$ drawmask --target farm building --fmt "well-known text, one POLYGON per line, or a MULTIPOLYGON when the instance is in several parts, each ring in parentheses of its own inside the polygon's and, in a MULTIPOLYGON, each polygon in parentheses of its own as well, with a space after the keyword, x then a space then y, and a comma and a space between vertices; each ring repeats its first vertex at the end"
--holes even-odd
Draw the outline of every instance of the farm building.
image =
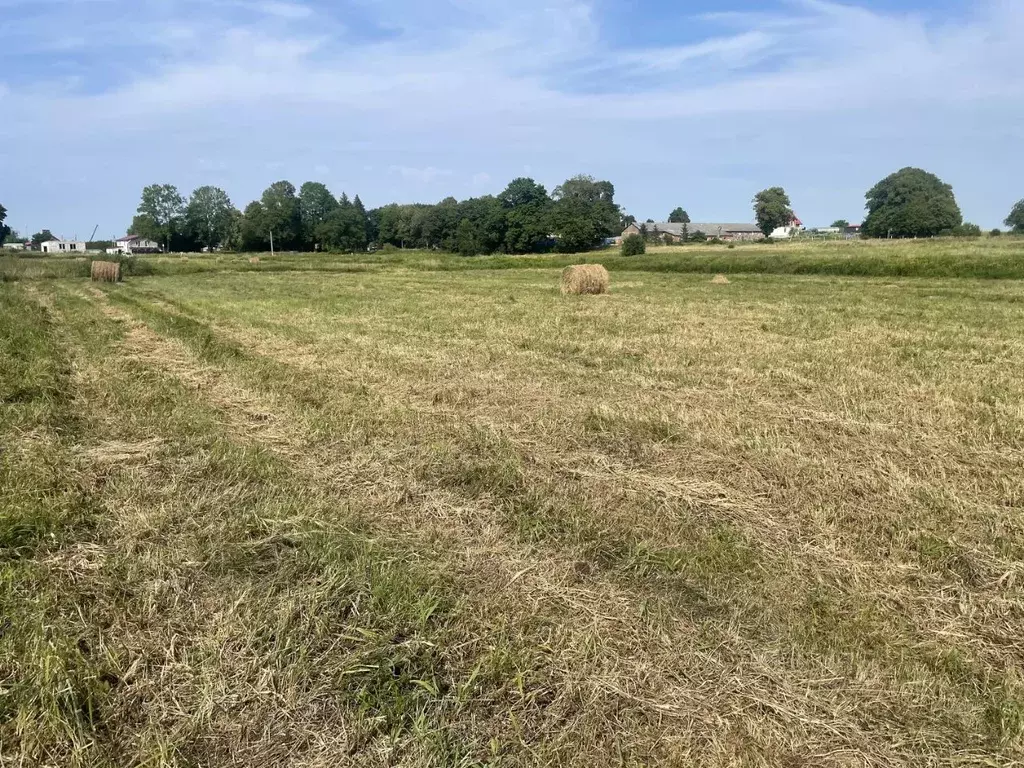
POLYGON ((86 250, 86 243, 79 241, 67 241, 55 239, 43 242, 40 247, 43 253, 84 253, 86 250))
POLYGON ((9 243, 4 243, 2 247, 4 250, 15 251, 23 251, 27 248, 24 243, 13 242, 9 243))
POLYGON ((692 222, 688 224, 661 222, 643 225, 638 222, 627 227, 622 234, 622 238, 634 234, 640 234, 641 226, 646 226, 647 234, 652 237, 656 234, 662 238, 667 235, 674 241, 680 241, 683 236, 684 229, 689 236, 699 231, 711 238, 718 238, 724 241, 750 241, 763 239, 764 235, 755 224, 692 222))
POLYGON ((111 254, 122 254, 126 255, 160 253, 161 249, 157 242, 135 235, 129 234, 115 240, 115 247, 106 251, 111 254))
POLYGON ((777 228, 771 234, 771 239, 789 239, 798 235, 803 231, 804 227, 800 219, 794 216, 793 220, 788 225, 777 228))

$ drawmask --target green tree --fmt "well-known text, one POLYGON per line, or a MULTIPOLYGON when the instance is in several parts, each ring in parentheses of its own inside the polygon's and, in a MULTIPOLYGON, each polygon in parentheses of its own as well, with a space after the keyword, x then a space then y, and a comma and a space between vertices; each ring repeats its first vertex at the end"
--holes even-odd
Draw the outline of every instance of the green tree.
MULTIPOLYGON (((501 202, 497 197, 489 195, 464 201, 458 204, 458 219, 468 219, 472 226, 475 253, 491 254, 503 250, 506 234, 506 223, 505 210, 501 202)), ((460 243, 456 242, 457 251, 460 243)), ((456 232, 456 241, 458 240, 458 232, 456 232)))
POLYGON ((211 186, 202 186, 193 191, 185 210, 185 227, 199 245, 207 247, 211 251, 223 244, 229 238, 235 209, 225 190, 211 186))
POLYGON ((622 256, 632 256, 644 254, 646 251, 646 240, 641 234, 630 234, 623 241, 621 249, 622 256))
POLYGON ((5 224, 5 222, 7 215, 7 209, 0 203, 0 243, 5 243, 12 231, 10 227, 5 224))
POLYGON ((505 250, 510 253, 533 253, 543 250, 548 240, 548 218, 551 200, 544 186, 529 178, 517 178, 510 183, 498 197, 505 212, 506 228, 504 243, 505 250))
POLYGON ((755 217, 758 227, 766 236, 770 236, 776 229, 789 225, 794 220, 794 215, 789 198, 784 189, 780 187, 774 187, 758 192, 753 201, 755 217))
POLYGON ((239 247, 244 251, 266 251, 269 247, 269 229, 266 219, 266 212, 261 202, 255 200, 247 206, 238 225, 238 235, 239 247))
POLYGON ((958 237, 976 238, 982 236, 982 231, 980 226, 969 222, 965 222, 954 229, 953 234, 958 237))
POLYGON ((680 207, 678 207, 671 212, 668 218, 668 223, 674 223, 689 224, 691 220, 687 212, 680 207))
POLYGON ((302 226, 300 206, 294 185, 287 181, 278 181, 265 190, 260 201, 263 208, 263 223, 267 230, 266 236, 269 240, 271 232, 275 247, 281 250, 295 250, 302 246, 302 226))
POLYGON ((962 222, 962 214, 956 202, 951 186, 941 181, 937 176, 920 169, 908 167, 888 176, 866 193, 868 214, 863 225, 863 233, 869 237, 929 237, 955 230, 962 222))
POLYGON ((477 251, 476 241, 473 224, 469 219, 464 218, 459 223, 456 236, 457 246, 457 252, 463 256, 471 256, 476 255, 477 251))
POLYGON ((353 198, 353 206, 364 223, 365 237, 367 244, 374 242, 377 237, 375 226, 358 194, 353 198))
POLYGON ((316 236, 328 249, 346 252, 360 252, 365 250, 368 244, 366 220, 365 213, 360 211, 344 193, 336 206, 319 226, 316 231, 316 236))
POLYGON ((37 248, 44 242, 56 239, 55 237, 49 229, 45 229, 34 234, 31 239, 31 243, 34 248, 37 248))
POLYGON ((1024 234, 1024 198, 1016 203, 1008 216, 1004 221, 1004 225, 1012 229, 1013 233, 1024 234))
POLYGON ((614 202, 614 187, 609 181, 598 181, 589 176, 581 175, 568 180, 554 190, 553 196, 555 201, 552 206, 551 227, 558 237, 558 249, 563 252, 578 252, 594 248, 605 238, 614 235, 621 222, 621 210, 614 202))
POLYGON ((382 244, 388 244, 398 246, 402 243, 399 230, 400 226, 401 213, 399 204, 391 203, 373 212, 378 236, 378 241, 382 244))
POLYGON ((184 213, 185 201, 175 186, 154 184, 143 189, 137 215, 133 221, 133 229, 131 233, 162 244, 169 251, 172 238, 180 232, 184 213))
POLYGON ((455 198, 449 196, 436 205, 432 206, 427 213, 424 223, 423 232, 428 247, 451 251, 456 251, 456 235, 459 219, 459 204, 455 198))
POLYGON ((844 230, 850 226, 848 221, 844 219, 840 219, 833 222, 831 226, 833 228, 838 228, 844 230))
POLYGON ((317 245, 323 246, 327 244, 317 235, 320 228, 337 208, 339 204, 327 187, 323 184, 318 182, 306 182, 301 187, 298 196, 303 248, 310 250, 315 250, 317 245))
POLYGON ((988 234, 992 237, 998 237, 1002 236, 1003 232, 998 228, 993 228, 988 234))
POLYGON ((235 251, 242 250, 242 231, 243 223, 245 218, 243 213, 236 208, 232 207, 229 214, 229 220, 227 226, 227 232, 222 247, 235 251))

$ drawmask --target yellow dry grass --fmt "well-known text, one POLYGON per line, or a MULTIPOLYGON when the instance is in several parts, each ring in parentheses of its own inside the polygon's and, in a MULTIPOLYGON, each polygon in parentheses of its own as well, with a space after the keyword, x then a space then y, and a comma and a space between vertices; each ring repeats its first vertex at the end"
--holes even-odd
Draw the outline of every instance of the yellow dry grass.
POLYGON ((91 654, 68 690, 82 692, 83 679, 118 679, 95 703, 103 724, 62 740, 41 716, 10 745, 45 744, 51 764, 99 764, 100 748, 117 747, 126 762, 160 764, 163 755, 202 765, 619 765, 1012 766, 1022 761, 1020 616, 1024 530, 1020 520, 1021 360, 1021 288, 1013 283, 907 281, 897 293, 874 281, 750 278, 721 293, 705 277, 634 275, 602 302, 565 302, 528 273, 380 274, 341 280, 254 273, 210 280, 140 279, 115 294, 58 287, 51 306, 82 379, 75 400, 94 418, 75 440, 74 488, 94 488, 100 531, 46 559, 72 604, 49 623, 51 638, 86 638, 91 654))
POLYGON ((584 264, 566 267, 562 272, 560 288, 563 295, 591 295, 608 293, 610 288, 610 276, 608 272, 603 266, 595 264, 584 264))
POLYGON ((121 268, 119 263, 115 262, 93 261, 91 265, 91 281, 108 282, 115 283, 120 281, 121 277, 121 268))

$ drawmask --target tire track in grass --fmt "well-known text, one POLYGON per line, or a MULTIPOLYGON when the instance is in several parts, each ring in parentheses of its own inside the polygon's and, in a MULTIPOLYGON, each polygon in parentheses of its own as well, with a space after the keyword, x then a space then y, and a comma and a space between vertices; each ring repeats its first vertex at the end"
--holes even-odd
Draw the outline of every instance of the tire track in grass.
MULTIPOLYGON (((664 684, 674 679, 668 657, 641 653, 636 646, 651 648, 659 645, 652 637, 636 636, 637 627, 644 626, 643 611, 628 611, 630 604, 651 596, 617 589, 590 578, 581 589, 574 570, 577 564, 539 556, 535 549, 518 550, 504 541, 506 530, 500 525, 462 527, 452 538, 472 541, 476 550, 461 569, 477 576, 497 571, 510 582, 504 589, 505 611, 525 600, 530 610, 517 612, 520 617, 548 613, 557 605, 556 618, 589 609, 593 632, 572 631, 566 642, 602 643, 608 636, 624 632, 631 635, 623 644, 607 643, 603 654, 592 663, 614 668, 632 650, 632 669, 605 676, 592 675, 589 690, 639 707, 651 717, 668 715, 707 723, 719 721, 723 712, 742 713, 753 701, 779 719, 773 726, 763 726, 782 744, 787 738, 776 733, 799 723, 809 731, 799 743, 814 742, 814 736, 834 739, 841 734, 854 746, 852 750, 879 764, 899 762, 898 752, 885 753, 884 745, 870 744, 866 732, 848 722, 828 717, 830 705, 849 712, 847 718, 853 718, 859 702, 812 702, 796 691, 812 685, 809 680, 794 678, 795 669, 779 675, 773 655, 760 653, 739 637, 725 638, 732 651, 746 657, 746 667, 758 669, 763 688, 742 683, 737 677, 730 686, 729 668, 707 653, 685 677, 675 674, 675 686, 664 684), (642 680, 662 696, 629 692, 637 680, 642 680), (694 690, 703 693, 711 688, 724 698, 707 698, 702 702, 694 702, 694 690), (649 674, 640 673, 637 665, 647 667, 649 674)), ((401 500, 408 478, 401 478, 391 487, 400 497, 391 501, 388 512, 400 529, 404 513, 420 511, 414 527, 429 530, 433 516, 444 522, 438 528, 452 526, 450 507, 455 498, 447 494, 401 500)), ((283 438, 283 444, 302 446, 289 452, 305 456, 306 471, 319 481, 336 475, 339 468, 351 471, 335 454, 308 459, 318 442, 300 429, 283 438)), ((223 378, 234 378, 213 366, 198 378, 200 387, 228 409, 236 408, 231 392, 217 392, 223 378)), ((195 376, 196 367, 209 365, 183 349, 169 356, 162 353, 153 362, 180 366, 185 379, 195 376)), ((708 639, 696 637, 692 627, 683 633, 668 631, 664 651, 682 645, 699 646, 708 639)), ((479 498, 464 503, 462 525, 482 512, 479 498)), ((247 409, 262 412, 288 412, 287 397, 263 408, 247 409)), ((495 605, 493 580, 482 589, 481 603, 495 605)), ((304 422, 301 414, 290 413, 283 421, 293 430, 304 422)), ((141 336, 137 341, 144 348, 160 342, 156 339, 141 336)), ((375 475, 367 484, 372 487, 387 479, 387 473, 375 475)), ((708 731, 705 741, 714 744, 722 735, 708 731)), ((234 356, 228 351, 213 349, 213 357, 223 354, 228 361, 234 356)), ((251 431, 250 418, 241 421, 242 426, 251 431)), ((247 397, 241 397, 242 411, 246 410, 247 397)), ((219 343, 211 337, 209 345, 219 343)), ((256 399, 268 397, 262 392, 256 399)))

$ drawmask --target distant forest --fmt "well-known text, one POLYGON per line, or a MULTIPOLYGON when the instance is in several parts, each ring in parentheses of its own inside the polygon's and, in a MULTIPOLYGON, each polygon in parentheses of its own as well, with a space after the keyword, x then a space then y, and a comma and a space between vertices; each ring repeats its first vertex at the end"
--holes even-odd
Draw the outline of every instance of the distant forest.
POLYGON ((307 182, 297 190, 288 180, 274 183, 240 212, 222 189, 207 186, 196 189, 187 200, 172 185, 151 185, 144 189, 130 232, 157 242, 169 251, 192 251, 222 247, 244 251, 265 251, 271 248, 287 251, 364 251, 370 247, 385 247, 437 249, 468 255, 500 253, 523 254, 549 251, 578 252, 589 250, 621 232, 630 221, 614 201, 615 189, 612 183, 581 175, 567 180, 549 194, 544 186, 527 177, 513 180, 500 195, 459 200, 449 197, 436 204, 391 204, 368 211, 357 194, 352 200, 344 192, 337 198, 323 183, 307 182))

